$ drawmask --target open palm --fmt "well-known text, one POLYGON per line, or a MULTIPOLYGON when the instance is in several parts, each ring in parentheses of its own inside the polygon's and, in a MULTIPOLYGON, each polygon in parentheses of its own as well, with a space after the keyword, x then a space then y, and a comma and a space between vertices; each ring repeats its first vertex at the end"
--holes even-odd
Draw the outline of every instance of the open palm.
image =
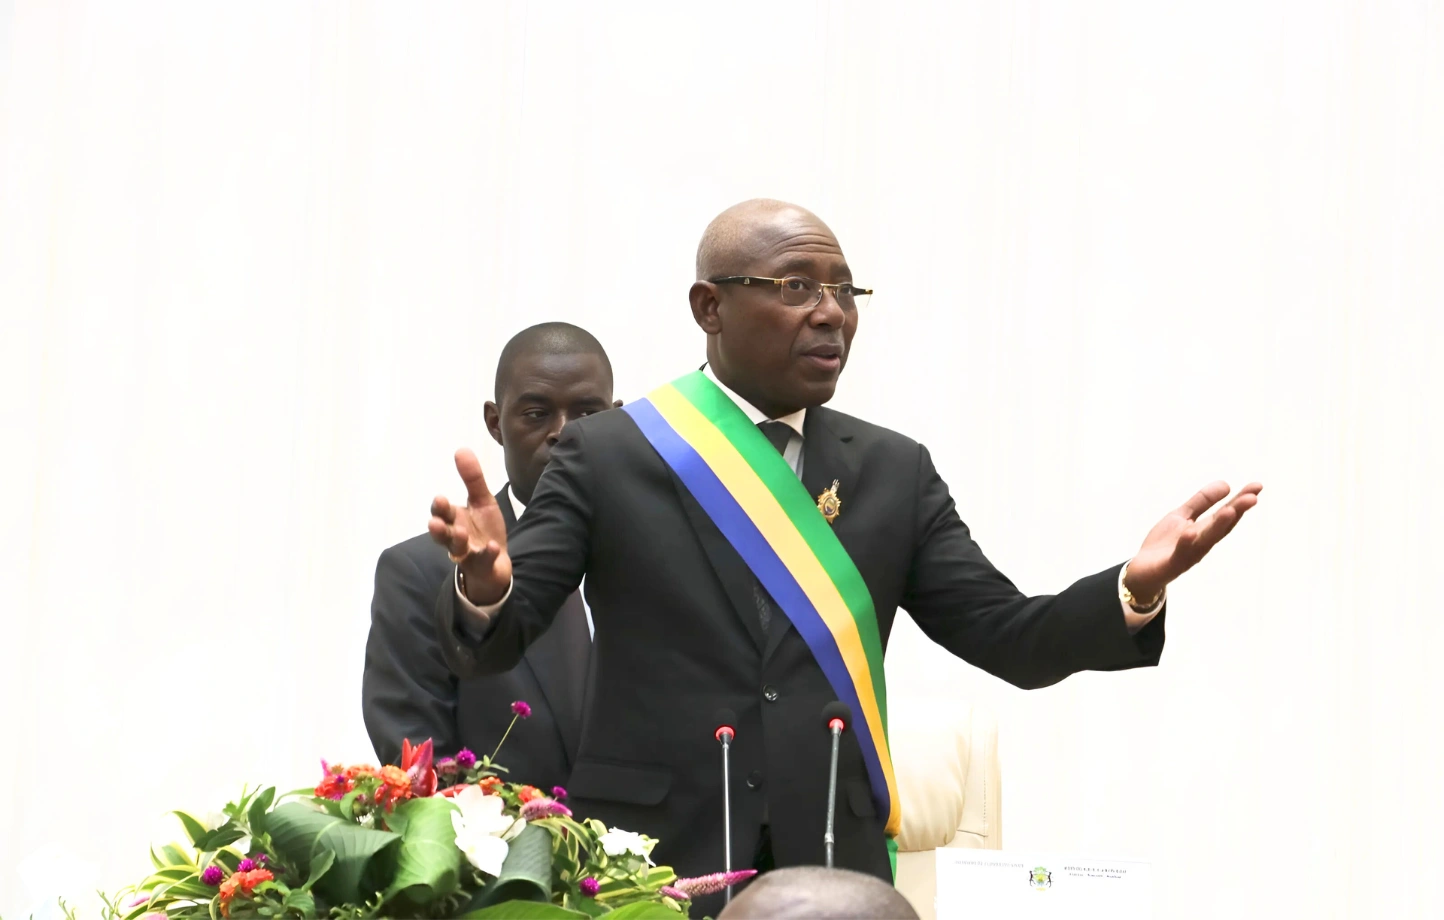
POLYGON ((1139 598, 1155 597, 1166 586, 1196 564, 1225 536, 1234 528, 1244 513, 1257 504, 1263 484, 1255 482, 1243 487, 1232 499, 1205 518, 1199 517, 1228 495, 1231 487, 1225 482, 1217 481, 1206 486, 1178 508, 1168 514, 1150 530, 1136 556, 1128 564, 1127 580, 1130 591, 1139 598))

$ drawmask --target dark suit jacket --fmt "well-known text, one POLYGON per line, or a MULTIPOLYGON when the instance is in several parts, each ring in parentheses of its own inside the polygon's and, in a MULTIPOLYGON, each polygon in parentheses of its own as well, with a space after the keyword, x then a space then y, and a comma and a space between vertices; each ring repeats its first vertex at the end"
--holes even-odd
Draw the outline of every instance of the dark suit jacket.
MULTIPOLYGON (((732 760, 733 865, 751 865, 766 805, 776 865, 822 864, 830 739, 819 714, 836 695, 800 634, 775 610, 770 634, 763 637, 753 593, 756 579, 625 412, 603 412, 565 428, 521 525, 508 539, 515 576, 511 595, 480 642, 461 619, 451 593, 439 597, 436 628, 448 661, 460 675, 506 670, 545 634, 555 612, 585 574, 596 630, 593 686, 570 788, 577 813, 660 838, 655 857, 685 877, 722 869, 722 795, 714 713, 725 706, 739 715, 732 760)), ((833 527, 869 587, 885 643, 898 607, 906 609, 929 637, 958 656, 1022 688, 1046 687, 1079 670, 1110 670, 1157 664, 1165 637, 1162 613, 1135 636, 1128 633, 1117 595, 1118 566, 1083 579, 1056 596, 1025 597, 983 557, 924 447, 901 435, 825 408, 814 408, 805 416, 804 485, 813 496, 838 479, 843 508, 833 527)), ((835 864, 890 879, 881 818, 876 815, 859 746, 851 732, 842 738, 835 864)))
MULTIPOLYGON (((566 598, 555 627, 503 673, 460 678, 446 665, 437 638, 433 617, 438 593, 451 592, 453 566, 444 550, 425 533, 385 550, 378 561, 363 681, 363 715, 373 746, 381 763, 398 763, 402 738, 418 742, 432 737, 438 758, 468 747, 479 755, 491 753, 512 718, 510 703, 521 698, 532 706, 532 718, 518 723, 498 757, 513 779, 546 788, 567 783, 577 747, 591 641, 579 593, 566 598)), ((517 525, 506 486, 496 497, 510 530, 517 525)))

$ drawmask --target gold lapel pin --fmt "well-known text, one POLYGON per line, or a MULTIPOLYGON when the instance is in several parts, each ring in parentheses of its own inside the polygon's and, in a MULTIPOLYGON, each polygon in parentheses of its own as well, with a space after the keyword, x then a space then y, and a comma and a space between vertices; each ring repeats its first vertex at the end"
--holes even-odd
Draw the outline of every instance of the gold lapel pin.
POLYGON ((818 495, 817 507, 828 523, 832 524, 841 511, 841 501, 838 495, 839 480, 834 480, 831 486, 818 495))

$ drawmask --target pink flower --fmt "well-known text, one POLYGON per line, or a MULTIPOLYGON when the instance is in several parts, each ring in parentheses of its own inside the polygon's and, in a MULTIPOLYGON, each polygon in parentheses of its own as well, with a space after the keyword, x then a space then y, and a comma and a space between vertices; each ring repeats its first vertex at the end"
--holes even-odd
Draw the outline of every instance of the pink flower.
POLYGON ((748 869, 729 872, 722 872, 691 878, 677 880, 671 887, 691 898, 717 893, 733 885, 757 875, 757 870, 748 869))
POLYGON ((572 817, 572 812, 568 807, 550 798, 542 797, 532 799, 524 804, 520 810, 520 816, 527 821, 535 821, 543 818, 560 816, 565 817, 572 817))
POLYGON ((511 709, 516 716, 523 719, 529 718, 532 713, 531 708, 527 702, 519 700, 512 703, 511 709))
POLYGON ((588 877, 581 880, 579 884, 579 889, 584 896, 591 897, 595 897, 599 890, 600 885, 597 879, 593 877, 588 877))
POLYGON ((455 762, 461 769, 466 770, 475 765, 477 759, 475 754, 470 749, 464 748, 454 757, 455 762))
POLYGON ((558 801, 565 801, 568 796, 567 790, 563 787, 559 786, 554 786, 552 790, 552 796, 558 801))
POLYGON ((225 874, 222 868, 215 865, 207 867, 202 874, 201 879, 204 884, 213 887, 219 886, 224 879, 225 874))
POLYGON ((662 886, 659 890, 662 895, 666 896, 678 901, 689 901, 690 897, 687 893, 671 886, 662 886))

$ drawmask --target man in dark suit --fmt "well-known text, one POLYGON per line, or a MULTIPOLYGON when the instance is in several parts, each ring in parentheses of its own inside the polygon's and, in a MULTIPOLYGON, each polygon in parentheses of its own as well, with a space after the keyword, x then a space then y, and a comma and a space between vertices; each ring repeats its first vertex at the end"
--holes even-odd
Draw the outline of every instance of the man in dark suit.
MULTIPOLYGON (((424 534, 385 550, 378 561, 363 682, 363 715, 376 753, 382 763, 398 761, 402 739, 433 739, 439 757, 468 747, 478 754, 491 753, 512 718, 510 703, 521 698, 531 704, 532 717, 511 733, 500 759, 512 778, 544 788, 567 783, 576 751, 591 647, 590 620, 580 592, 571 592, 560 604, 554 627, 503 673, 458 677, 445 663, 433 625, 439 585, 449 583, 454 566, 445 550, 424 534)), ((611 366, 599 342, 586 331, 565 323, 546 323, 522 331, 505 346, 496 373, 494 400, 483 407, 489 433, 502 446, 510 482, 496 495, 495 505, 508 532, 517 525, 566 422, 613 407, 611 366)))
MULTIPOLYGON (((459 675, 506 670, 545 634, 562 602, 585 576, 598 632, 594 656, 595 681, 570 787, 577 812, 661 839, 654 856, 686 876, 720 869, 722 805, 714 715, 723 706, 739 717, 732 756, 732 865, 766 867, 822 863, 830 739, 819 713, 837 694, 805 640, 629 413, 617 411, 582 420, 564 431, 522 524, 509 536, 472 453, 459 450, 456 465, 469 494, 465 507, 436 499, 429 531, 458 561, 456 593, 442 580, 436 627, 445 657, 459 675)), ((1228 485, 1214 482, 1154 527, 1130 562, 1085 577, 1055 596, 1026 597, 988 561, 973 540, 926 449, 910 438, 824 407, 843 368, 866 291, 856 287, 836 237, 813 213, 782 202, 754 201, 727 210, 704 233, 690 297, 693 318, 706 334, 707 374, 782 454, 812 496, 836 481, 843 508, 831 528, 867 584, 884 644, 898 607, 905 608, 929 637, 958 656, 1022 688, 1046 687, 1076 672, 1156 665, 1164 643, 1163 588, 1205 554, 1256 501, 1260 485, 1252 484, 1204 520, 1198 517, 1228 495, 1228 485)), ((883 832, 854 732, 842 739, 835 864, 891 879, 883 832)), ((693 909, 715 911, 721 904, 698 902, 693 909)))

